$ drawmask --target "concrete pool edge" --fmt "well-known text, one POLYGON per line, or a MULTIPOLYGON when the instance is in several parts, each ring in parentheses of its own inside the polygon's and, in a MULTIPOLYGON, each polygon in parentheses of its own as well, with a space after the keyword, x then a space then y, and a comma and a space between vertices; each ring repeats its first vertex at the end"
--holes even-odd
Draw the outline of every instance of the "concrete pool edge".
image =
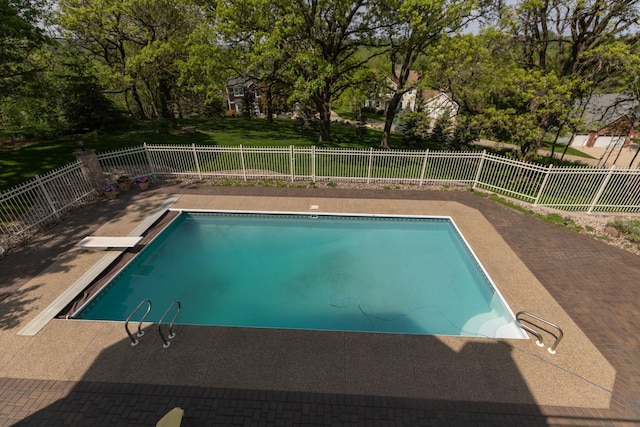
MULTIPOLYGON (((503 285, 498 285, 514 310, 519 309, 509 300, 519 293, 543 296, 542 301, 534 307, 524 306, 539 313, 543 311, 567 330, 567 340, 560 346, 557 357, 535 353, 535 344, 530 340, 527 346, 513 352, 515 361, 537 404, 588 407, 607 407, 610 396, 605 392, 586 395, 584 382, 571 382, 571 375, 555 375, 556 371, 547 363, 556 363, 566 369, 573 370, 599 384, 610 385, 612 380, 599 378, 614 374, 610 366, 601 357, 591 361, 591 349, 581 354, 580 340, 585 336, 555 316, 555 310, 547 300, 544 288, 526 292, 532 281, 532 274, 509 254, 500 252, 510 250, 502 239, 487 238, 486 233, 497 233, 477 210, 452 202, 374 200, 298 198, 269 198, 234 196, 212 196, 202 197, 181 195, 180 205, 184 204, 253 207, 266 208, 272 204, 280 208, 303 209, 315 203, 324 208, 338 202, 342 209, 358 210, 363 208, 388 212, 408 210, 417 211, 455 211, 455 216, 468 217, 468 221, 456 221, 495 281, 507 280, 513 284, 507 293, 503 285), (588 368, 603 373, 601 377, 594 377, 585 372, 588 368), (501 255, 489 263, 486 258, 493 255, 501 255), (533 365, 543 370, 536 372, 533 365), (576 396, 576 390, 581 390, 580 396, 576 396)), ((97 359, 104 349, 123 344, 124 334, 120 325, 73 325, 63 320, 54 320, 37 337, 30 337, 13 357, 13 363, 5 363, 2 374, 12 377, 21 374, 25 378, 64 379, 74 380, 91 379, 85 374, 88 364, 97 359), (46 352, 57 355, 56 366, 39 366, 37 353, 46 352), (33 362, 28 366, 20 361, 24 356, 21 350, 30 354, 33 362), (51 346, 44 342, 55 336, 58 344, 51 346), (76 361, 75 367, 65 361, 71 357, 76 361)), ((121 381, 147 382, 213 385, 224 379, 208 377, 194 378, 190 375, 178 378, 167 373, 157 377, 142 373, 116 380, 121 381)), ((453 339, 417 340, 400 337, 400 341, 415 343, 445 343, 454 353, 469 345, 476 345, 478 340, 453 339)), ((421 397, 426 391, 415 390, 408 394, 400 390, 390 389, 389 395, 421 397)), ((510 401, 509 392, 505 391, 503 395, 493 394, 480 400, 510 401)), ((171 348, 177 352, 198 344, 185 341, 171 348)), ((426 352, 420 356, 425 364, 434 363, 428 349, 420 349, 426 352)), ((130 353, 132 360, 144 360, 150 353, 136 354, 130 353)), ((342 333, 342 340, 372 342, 360 336, 344 338, 342 333)), ((304 334, 281 334, 294 339, 302 339, 304 334)), ((223 333, 236 334, 236 330, 229 332, 225 331, 211 332, 212 337, 223 333)), ((204 334, 197 328, 189 328, 190 334, 204 334)), ((311 334, 311 336, 327 339, 327 334, 311 334)), ((468 375, 466 380, 470 385, 476 380, 468 375)), ((365 394, 376 393, 374 389, 366 389, 365 394)), ((354 388, 347 388, 348 393, 358 393, 354 388)), ((164 355, 167 360, 166 364, 175 357, 164 355)), ((301 366, 297 375, 305 375, 301 366)), ((300 385, 292 384, 293 389, 300 389, 300 385)), ((199 345, 206 345, 212 341, 204 341, 199 345)), ((77 254, 86 258, 90 254, 77 254)), ((385 393, 383 387, 377 393, 385 393)), ((292 361, 302 363, 298 358, 292 361)), ((245 382, 241 387, 249 387, 245 382)), ((456 398, 449 394, 446 398, 456 398)), ((258 342, 255 348, 261 348, 258 342)))
MULTIPOLYGON (((126 250, 123 248, 111 248, 107 253, 78 279, 72 284, 52 302, 16 334, 23 336, 31 336, 35 335, 82 291, 88 286, 112 263, 126 250)), ((137 236, 143 233, 178 201, 176 197, 167 199, 167 200, 129 233, 128 236, 137 236)))

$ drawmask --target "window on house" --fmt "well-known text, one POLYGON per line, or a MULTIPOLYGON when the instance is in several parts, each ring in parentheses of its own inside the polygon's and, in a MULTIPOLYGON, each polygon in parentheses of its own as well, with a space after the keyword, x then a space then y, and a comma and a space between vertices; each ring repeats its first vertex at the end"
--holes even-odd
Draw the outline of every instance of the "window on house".
POLYGON ((244 96, 244 87, 240 86, 234 86, 233 89, 233 93, 235 97, 244 96))

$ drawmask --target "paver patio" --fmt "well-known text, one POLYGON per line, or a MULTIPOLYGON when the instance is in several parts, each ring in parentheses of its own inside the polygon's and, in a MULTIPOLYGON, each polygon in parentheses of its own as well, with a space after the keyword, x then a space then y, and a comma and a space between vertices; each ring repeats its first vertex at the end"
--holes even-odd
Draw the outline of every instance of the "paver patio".
MULTIPOLYGON (((0 316, 1 373, 0 384, 0 425, 152 425, 173 406, 183 406, 188 425, 556 425, 640 425, 640 341, 637 337, 640 265, 638 257, 590 238, 541 221, 465 191, 405 191, 194 186, 164 187, 149 192, 126 194, 116 200, 83 208, 57 227, 0 261, 3 301, 0 316), (180 327, 185 341, 200 342, 202 351, 169 356, 149 347, 129 352, 122 328, 103 327, 97 335, 88 330, 95 327, 62 320, 52 322, 33 340, 16 337, 17 328, 35 314, 27 310, 37 302, 30 300, 35 282, 43 288, 55 287, 45 278, 79 274, 72 244, 100 229, 127 230, 143 219, 158 201, 172 194, 205 201, 216 196, 235 196, 251 205, 265 198, 294 198, 298 200, 327 200, 350 207, 355 199, 401 208, 419 202, 453 202, 481 214, 529 271, 514 271, 515 276, 532 274, 615 370, 615 379, 612 393, 578 379, 575 388, 586 402, 593 400, 593 406, 540 404, 545 399, 535 381, 522 373, 517 359, 507 347, 490 346, 481 340, 455 354, 449 350, 458 344, 431 337, 393 336, 380 340, 373 334, 329 333, 247 329, 180 327), (64 368, 49 356, 74 346, 74 339, 82 345, 90 338, 96 347, 116 341, 118 346, 106 345, 96 358, 88 349, 64 375, 53 374, 64 368), (462 398, 454 398, 482 365, 494 365, 494 370, 484 376, 482 387, 474 387, 462 398), (253 370, 239 362, 248 342, 265 352, 253 370), (502 377, 512 389, 514 403, 501 397, 491 379, 502 377), (452 389, 440 388, 444 383, 433 380, 431 390, 415 390, 449 369, 452 389), (349 370, 337 365, 328 350, 343 349, 349 370), (442 356, 429 361, 428 370, 415 363, 416 354, 437 354, 442 356), (30 349, 20 362, 4 350, 13 348, 30 349), (406 360, 389 360, 385 355, 406 347, 406 360), (302 376, 296 366, 304 361, 317 368, 302 376), (143 378, 144 365, 158 366, 163 371, 143 378), (236 349, 237 361, 220 350, 236 349), (605 408, 601 403, 603 394, 611 398, 605 408), (183 365, 195 368, 184 373, 183 365), (204 355, 208 363, 200 364, 204 355)), ((569 378, 564 371, 546 368, 539 370, 551 393, 558 378, 569 378)), ((575 370, 589 369, 590 359, 575 355, 575 370)), ((570 355, 570 337, 558 350, 570 355)))

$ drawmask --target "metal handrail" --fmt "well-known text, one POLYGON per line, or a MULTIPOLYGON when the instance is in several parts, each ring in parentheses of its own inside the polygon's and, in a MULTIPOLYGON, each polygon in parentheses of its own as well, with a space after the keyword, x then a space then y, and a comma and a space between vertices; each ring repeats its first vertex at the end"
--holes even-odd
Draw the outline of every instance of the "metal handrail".
POLYGON ((539 340, 535 343, 540 347, 544 346, 542 334, 523 324, 522 321, 549 334, 555 338, 554 342, 548 349, 549 354, 556 354, 556 348, 562 339, 564 334, 562 330, 559 326, 529 312, 521 311, 516 314, 516 320, 521 328, 535 336, 539 340), (521 316, 528 316, 553 328, 557 331, 557 334, 535 323, 530 320, 521 318, 521 316))
POLYGON ((148 304, 147 310, 138 324, 138 328, 137 337, 141 337, 144 335, 144 331, 141 330, 141 326, 144 321, 150 312, 152 305, 150 299, 143 299, 138 305, 130 314, 127 318, 125 322, 125 329, 128 335, 131 340, 131 346, 136 346, 139 342, 132 334, 129 329, 128 324, 132 316, 146 303, 148 304))
POLYGON ((175 300, 167 309, 163 315, 159 322, 158 329, 161 338, 163 342, 163 348, 168 348, 171 343, 167 340, 175 338, 175 334, 173 331, 173 325, 177 317, 181 310, 181 305, 179 301, 175 300), (177 305, 177 309, 169 325, 169 334, 166 338, 162 331, 162 324, 165 318, 168 314, 174 305, 177 305))

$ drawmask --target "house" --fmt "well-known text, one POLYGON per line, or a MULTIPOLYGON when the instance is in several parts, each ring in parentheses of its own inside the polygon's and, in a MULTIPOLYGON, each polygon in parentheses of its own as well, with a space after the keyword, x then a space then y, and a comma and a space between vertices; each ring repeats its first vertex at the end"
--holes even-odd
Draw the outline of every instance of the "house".
POLYGON ((628 147, 633 139, 638 137, 638 124, 637 115, 633 114, 634 109, 638 109, 638 102, 625 95, 626 94, 596 94, 587 99, 579 101, 578 107, 582 113, 583 126, 571 137, 569 145, 579 147, 628 147))
POLYGON ((430 118, 439 118, 443 116, 454 117, 458 114, 459 106, 449 95, 444 92, 432 90, 423 90, 422 95, 422 109, 430 118))
MULTIPOLYGON (((426 89, 419 89, 420 74, 416 71, 412 70, 409 74, 408 79, 406 84, 409 88, 402 96, 398 109, 414 112, 419 108, 429 116, 435 119, 443 116, 447 114, 451 117, 456 116, 459 110, 459 105, 447 94, 441 91, 426 89)), ((365 106, 386 112, 392 95, 391 93, 385 93, 380 95, 375 99, 365 101, 365 106)), ((395 89, 396 85, 390 78, 388 83, 392 89, 395 89)))
POLYGON ((260 113, 259 108, 259 104, 260 94, 255 85, 251 80, 243 78, 234 78, 229 80, 223 93, 223 99, 228 111, 232 111, 240 114, 244 109, 247 101, 249 98, 253 102, 256 113, 260 113))

